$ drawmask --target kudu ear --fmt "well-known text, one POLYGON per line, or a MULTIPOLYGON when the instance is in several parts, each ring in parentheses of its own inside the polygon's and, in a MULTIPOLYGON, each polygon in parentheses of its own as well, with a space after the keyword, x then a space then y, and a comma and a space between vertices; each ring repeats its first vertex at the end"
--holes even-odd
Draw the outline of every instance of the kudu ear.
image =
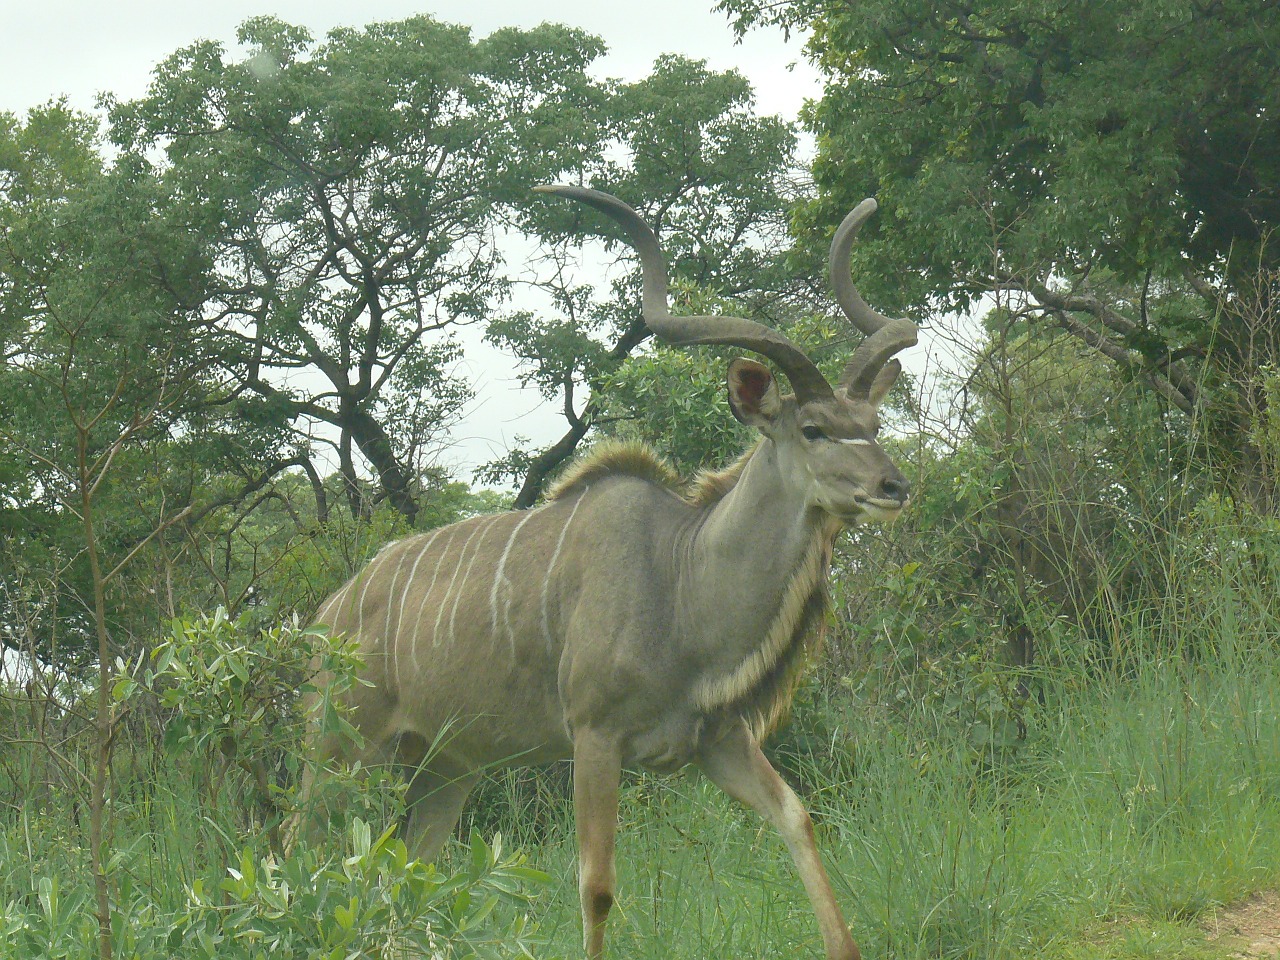
POLYGON ((747 425, 761 428, 772 422, 781 408, 781 399, 773 376, 768 367, 756 361, 743 358, 731 360, 727 375, 727 383, 730 406, 735 418, 747 425))
POLYGON ((872 406, 878 407, 888 393, 901 371, 901 364, 896 358, 885 363, 874 379, 868 392, 868 399, 872 406))

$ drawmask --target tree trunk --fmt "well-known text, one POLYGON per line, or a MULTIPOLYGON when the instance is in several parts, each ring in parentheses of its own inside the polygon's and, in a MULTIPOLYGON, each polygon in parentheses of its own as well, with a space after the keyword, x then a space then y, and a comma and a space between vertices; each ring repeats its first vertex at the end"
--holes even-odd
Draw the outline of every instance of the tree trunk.
POLYGON ((590 425, 589 418, 585 415, 573 423, 570 428, 557 442, 533 459, 528 472, 514 503, 514 509, 526 509, 534 505, 542 493, 547 477, 558 467, 573 455, 579 442, 588 432, 590 425))
POLYGON ((374 468, 392 506, 413 524, 420 508, 412 492, 412 478, 396 460, 391 442, 381 424, 371 415, 364 411, 354 408, 342 411, 343 426, 364 456, 374 468))
MULTIPOLYGON (((563 463, 573 456, 578 444, 589 431, 592 419, 590 400, 580 417, 574 413, 572 388, 570 384, 566 386, 565 415, 571 427, 557 442, 533 459, 514 504, 515 509, 526 509, 532 506, 542 494, 547 478, 563 463)), ((650 337, 651 333, 641 315, 637 314, 606 357, 600 369, 607 374, 616 371, 636 347, 650 337)))
POLYGON ((90 836, 91 868, 94 880, 99 938, 99 960, 111 960, 113 952, 111 933, 111 910, 108 883, 104 868, 106 799, 113 734, 110 695, 110 643, 106 622, 104 578, 99 558, 94 526, 92 479, 89 474, 87 449, 89 440, 86 430, 78 430, 78 443, 80 506, 93 589, 94 617, 98 643, 98 676, 95 761, 90 798, 90 836))

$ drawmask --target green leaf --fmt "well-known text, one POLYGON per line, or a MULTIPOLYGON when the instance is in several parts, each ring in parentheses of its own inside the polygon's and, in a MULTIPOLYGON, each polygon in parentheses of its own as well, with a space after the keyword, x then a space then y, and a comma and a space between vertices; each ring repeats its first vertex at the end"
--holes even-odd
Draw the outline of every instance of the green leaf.
POLYGON ((493 863, 493 855, 491 849, 480 834, 473 830, 470 837, 470 856, 471 868, 473 876, 478 876, 484 873, 493 863))

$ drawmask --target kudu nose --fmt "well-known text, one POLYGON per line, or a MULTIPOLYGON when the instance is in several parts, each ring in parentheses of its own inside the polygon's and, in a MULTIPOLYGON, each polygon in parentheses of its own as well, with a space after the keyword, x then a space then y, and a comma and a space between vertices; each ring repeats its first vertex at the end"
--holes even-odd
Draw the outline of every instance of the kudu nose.
POLYGON ((910 483, 904 476, 885 477, 881 482, 880 489, 881 494, 884 498, 896 500, 901 503, 905 503, 909 499, 910 489, 910 483))

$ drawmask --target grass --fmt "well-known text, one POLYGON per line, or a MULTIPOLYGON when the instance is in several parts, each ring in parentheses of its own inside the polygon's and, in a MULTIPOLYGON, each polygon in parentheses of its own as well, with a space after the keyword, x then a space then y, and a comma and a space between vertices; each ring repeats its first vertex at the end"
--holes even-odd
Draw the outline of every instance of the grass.
MULTIPOLYGON (((820 728, 828 748, 787 764, 789 775, 804 782, 836 890, 866 956, 932 958, 1211 956, 1195 921, 1208 911, 1280 880, 1280 657, 1228 665, 1151 664, 1123 682, 1056 688, 1033 713, 1026 742, 998 759, 975 752, 965 738, 939 727, 932 716, 878 710, 838 697, 811 704, 801 723, 820 728)), ((754 815, 731 804, 699 777, 638 778, 623 798, 619 847, 619 897, 609 936, 619 956, 689 958, 710 956, 822 955, 815 924, 781 842, 754 815)), ((559 883, 546 897, 542 921, 554 955, 575 956, 578 933, 571 822, 562 800, 543 796, 544 810, 528 810, 526 789, 520 816, 560 823, 532 855, 559 883)), ((503 800, 490 794, 486 810, 491 819, 503 800)))
MULTIPOLYGON (((1084 684, 1065 673, 1028 707, 1025 738, 996 752, 973 747, 972 738, 925 708, 892 709, 860 701, 846 691, 808 692, 794 727, 774 749, 780 764, 806 797, 839 898, 865 955, 888 958, 1063 958, 1215 957, 1195 922, 1208 911, 1280 881, 1280 654, 1271 649, 1200 664, 1154 660, 1129 677, 1084 684)), ((613 956, 673 960, 719 956, 822 956, 816 925, 784 848, 775 833, 696 775, 629 778, 621 801, 617 903, 608 934, 613 956)), ((112 870, 124 957, 132 928, 170 924, 189 907, 192 884, 218 885, 245 847, 264 855, 266 841, 235 776, 209 792, 186 759, 138 744, 126 747, 117 759, 112 870)), ((83 807, 67 789, 49 789, 22 805, 16 791, 40 780, 38 747, 8 747, 0 795, 10 801, 0 824, 0 923, 44 922, 66 957, 92 956, 93 935, 83 807), (14 749, 28 750, 27 767, 18 763, 14 749), (45 904, 52 885, 58 909, 45 904)), ((562 771, 504 774, 484 786, 467 822, 486 834, 501 832, 553 879, 537 900, 539 957, 580 956, 572 818, 562 771)), ((472 853, 459 843, 447 854, 445 869, 462 869, 472 853)))

